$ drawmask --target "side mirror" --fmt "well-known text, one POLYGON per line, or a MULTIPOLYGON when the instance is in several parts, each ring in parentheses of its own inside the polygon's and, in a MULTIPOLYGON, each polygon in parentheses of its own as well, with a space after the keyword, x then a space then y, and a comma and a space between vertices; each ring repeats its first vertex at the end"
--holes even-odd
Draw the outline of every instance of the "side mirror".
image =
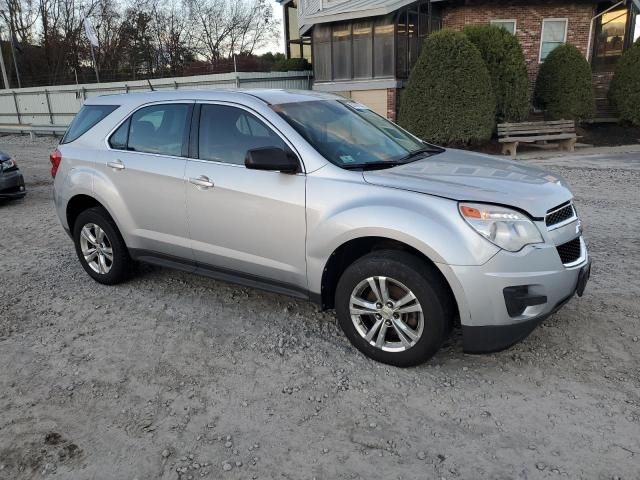
POLYGON ((283 149, 276 147, 264 147, 253 149, 248 151, 245 158, 245 165, 248 169, 272 171, 279 171, 285 173, 296 173, 300 171, 298 159, 293 154, 285 152, 283 149))

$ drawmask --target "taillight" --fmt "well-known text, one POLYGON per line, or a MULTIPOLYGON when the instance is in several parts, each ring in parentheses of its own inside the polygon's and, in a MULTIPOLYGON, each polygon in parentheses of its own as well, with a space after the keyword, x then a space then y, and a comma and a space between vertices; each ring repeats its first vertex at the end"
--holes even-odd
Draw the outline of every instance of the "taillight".
POLYGON ((51 174, 54 179, 62 159, 61 152, 57 149, 55 149, 50 155, 50 161, 52 166, 51 169, 51 174))

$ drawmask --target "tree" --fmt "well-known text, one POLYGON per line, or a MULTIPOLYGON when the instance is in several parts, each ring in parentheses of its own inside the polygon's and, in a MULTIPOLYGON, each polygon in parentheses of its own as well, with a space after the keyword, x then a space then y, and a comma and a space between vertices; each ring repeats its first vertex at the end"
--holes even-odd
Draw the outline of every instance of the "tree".
POLYGON ((129 35, 128 25, 114 0, 102 0, 95 12, 92 20, 97 32, 99 43, 99 47, 95 48, 96 59, 101 75, 101 80, 105 81, 114 80, 119 80, 118 76, 118 72, 124 69, 127 65, 127 58, 130 38, 129 35))
POLYGON ((638 39, 632 47, 624 53, 622 57, 618 62, 615 68, 615 72, 609 90, 609 99, 618 112, 622 121, 630 123, 636 126, 640 126, 640 39, 638 39))
POLYGON ((545 111, 545 115, 549 120, 568 119, 580 120, 592 116, 595 110, 595 98, 593 93, 591 69, 589 63, 575 46, 567 44, 557 47, 550 53, 540 68, 535 87, 534 100, 537 106, 545 111))
POLYGON ((183 15, 177 11, 175 3, 164 6, 157 3, 152 7, 153 15, 152 33, 157 52, 157 71, 173 76, 182 74, 185 62, 190 62, 194 60, 194 56, 190 48, 193 37, 190 30, 190 25, 187 16, 183 15))
POLYGON ((280 71, 284 72, 289 71, 304 71, 311 70, 311 66, 309 62, 304 58, 290 58, 288 59, 284 58, 274 63, 273 68, 274 71, 280 71))
POLYGON ((187 0, 187 4, 196 39, 195 48, 198 53, 204 56, 212 63, 224 58, 230 58, 234 55, 247 54, 252 54, 254 50, 265 45, 271 39, 278 36, 278 23, 273 17, 272 7, 264 0, 187 0))
POLYGON ((230 33, 231 26, 228 21, 226 4, 224 0, 188 0, 188 5, 191 24, 194 29, 197 40, 194 46, 197 52, 204 56, 211 63, 222 57, 223 43, 230 33))
POLYGON ((14 31, 19 48, 16 53, 23 86, 50 85, 75 82, 76 78, 82 83, 95 81, 90 45, 84 32, 84 20, 88 17, 96 28, 99 46, 93 48, 102 81, 111 81, 193 73, 204 73, 233 70, 233 56, 238 57, 238 66, 267 69, 275 61, 261 62, 254 54, 255 50, 263 46, 278 35, 278 23, 273 17, 273 9, 268 0, 134 0, 0 0, 0 4, 6 4, 6 17, 0 18, 0 24, 5 23, 14 31))
POLYGON ((498 122, 509 121, 519 122, 526 119, 530 110, 529 80, 524 55, 521 47, 516 37, 503 28, 495 26, 468 26, 464 31, 468 38, 479 50, 491 76, 492 87, 496 98, 496 114, 498 122))
POLYGON ((419 58, 410 75, 401 103, 399 122, 402 126, 420 137, 432 142, 451 145, 463 145, 486 141, 491 137, 495 122, 495 99, 491 86, 490 75, 478 50, 463 33, 445 30, 433 34, 426 40, 419 58))
POLYGON ((6 8, 0 3, 0 8, 3 12, 3 18, 9 22, 10 30, 14 32, 17 41, 23 43, 27 43, 33 40, 34 30, 38 17, 38 9, 32 0, 5 0, 6 8))
POLYGON ((230 30, 228 52, 229 56, 241 54, 252 55, 255 49, 263 46, 270 40, 277 37, 279 33, 278 23, 274 21, 272 7, 264 0, 253 0, 249 2, 239 2, 234 4, 231 16, 233 26, 230 30))
POLYGON ((148 77, 152 75, 154 71, 154 66, 155 50, 152 41, 152 34, 151 29, 152 17, 147 9, 130 8, 127 12, 125 30, 129 40, 129 44, 127 50, 127 58, 132 74, 132 78, 135 79, 139 76, 148 77))

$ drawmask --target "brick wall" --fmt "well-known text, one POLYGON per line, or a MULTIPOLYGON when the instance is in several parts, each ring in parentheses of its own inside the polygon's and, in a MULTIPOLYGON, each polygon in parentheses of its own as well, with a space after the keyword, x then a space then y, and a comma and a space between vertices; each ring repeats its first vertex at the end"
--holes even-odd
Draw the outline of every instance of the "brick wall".
POLYGON ((398 104, 398 97, 400 93, 399 89, 391 88, 387 90, 387 117, 389 120, 396 121, 398 104))
POLYGON ((565 1, 539 1, 480 2, 480 4, 451 7, 446 9, 443 16, 443 27, 461 30, 465 25, 480 24, 489 24, 491 20, 506 19, 516 19, 516 34, 522 46, 524 52, 530 79, 534 82, 539 66, 539 53, 543 18, 568 18, 567 42, 577 47, 586 56, 591 18, 595 15, 596 2, 590 3, 581 3, 565 1))

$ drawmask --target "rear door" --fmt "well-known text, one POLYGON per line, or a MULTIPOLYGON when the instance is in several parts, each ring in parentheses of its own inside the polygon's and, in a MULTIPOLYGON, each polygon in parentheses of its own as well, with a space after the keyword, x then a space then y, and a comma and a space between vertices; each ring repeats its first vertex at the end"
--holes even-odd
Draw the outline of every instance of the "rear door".
POLYGON ((198 266, 269 284, 273 289, 296 290, 307 293, 305 246, 306 225, 305 218, 305 173, 285 174, 280 172, 251 170, 244 166, 246 151, 253 148, 270 147, 291 148, 284 138, 263 118, 242 106, 213 103, 208 103, 197 106, 194 128, 195 158, 189 158, 187 165, 187 204, 193 250, 198 266))
POLYGON ((118 214, 118 219, 123 223, 128 236, 129 247, 137 255, 159 254, 193 262, 193 256, 190 245, 185 204, 185 184, 184 177, 188 147, 189 128, 192 116, 193 102, 168 102, 142 106, 115 130, 108 140, 109 146, 108 160, 103 167, 103 171, 117 191, 124 214, 118 214))

